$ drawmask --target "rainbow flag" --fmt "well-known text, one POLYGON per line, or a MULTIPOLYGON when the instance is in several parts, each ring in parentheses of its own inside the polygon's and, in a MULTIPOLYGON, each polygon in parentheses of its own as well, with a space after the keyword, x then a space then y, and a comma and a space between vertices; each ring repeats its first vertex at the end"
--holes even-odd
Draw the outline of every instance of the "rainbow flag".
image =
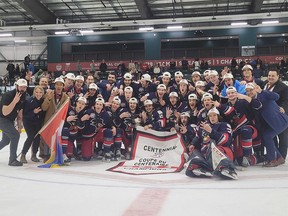
POLYGON ((69 100, 66 100, 59 109, 40 130, 39 133, 45 142, 49 147, 51 151, 51 155, 49 159, 45 162, 46 163, 37 167, 41 168, 54 168, 63 165, 63 160, 62 141, 61 134, 62 130, 66 117, 69 105, 69 100))

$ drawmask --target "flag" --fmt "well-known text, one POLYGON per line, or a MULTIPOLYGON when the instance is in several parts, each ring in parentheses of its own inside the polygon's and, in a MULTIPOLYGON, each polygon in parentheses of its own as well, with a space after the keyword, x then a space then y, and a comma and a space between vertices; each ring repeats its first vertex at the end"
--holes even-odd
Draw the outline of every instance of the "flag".
POLYGON ((171 132, 161 132, 153 130, 145 130, 141 127, 137 126, 135 133, 135 140, 133 149, 132 154, 132 160, 127 161, 119 163, 118 165, 107 170, 110 171, 136 175, 165 173, 178 172, 182 170, 185 161, 184 156, 185 150, 186 152, 185 146, 181 139, 179 134, 175 131, 171 132))
POLYGON ((69 100, 66 100, 61 106, 59 109, 49 120, 41 129, 39 132, 42 138, 49 147, 51 151, 51 155, 49 159, 46 161, 44 165, 41 165, 37 167, 43 168, 58 167, 58 166, 63 164, 63 158, 61 133, 66 117, 69 105, 69 100))

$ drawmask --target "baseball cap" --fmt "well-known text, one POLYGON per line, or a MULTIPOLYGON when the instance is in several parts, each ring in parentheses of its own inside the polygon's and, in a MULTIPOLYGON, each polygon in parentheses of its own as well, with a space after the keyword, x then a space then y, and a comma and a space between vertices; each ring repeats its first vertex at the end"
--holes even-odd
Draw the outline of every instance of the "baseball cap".
POLYGON ((248 69, 253 70, 253 67, 251 65, 247 64, 243 66, 242 71, 248 69))
POLYGON ((26 80, 21 78, 22 79, 18 79, 15 84, 19 86, 23 86, 27 87, 28 85, 26 80))
POLYGON ((90 85, 89 83, 89 89, 93 89, 97 90, 98 88, 98 87, 95 83, 91 83, 90 85))
POLYGON ((214 107, 210 109, 207 114, 208 116, 212 113, 217 113, 215 114, 220 115, 220 113, 217 108, 214 107))

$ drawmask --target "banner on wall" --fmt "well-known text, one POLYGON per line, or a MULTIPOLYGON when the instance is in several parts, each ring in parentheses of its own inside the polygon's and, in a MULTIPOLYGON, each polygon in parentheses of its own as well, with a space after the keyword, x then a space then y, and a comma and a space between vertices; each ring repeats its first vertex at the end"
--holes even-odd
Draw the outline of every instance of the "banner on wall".
MULTIPOLYGON (((65 63, 48 63, 48 71, 58 72, 63 71, 77 71, 79 67, 79 63, 75 62, 67 62, 65 63)), ((208 62, 209 67, 219 67, 230 66, 232 57, 224 57, 222 58, 200 58, 201 61, 208 62)), ((170 63, 171 59, 168 59, 164 60, 136 60, 133 62, 137 62, 143 64, 153 65, 158 62, 161 66, 168 67, 170 63)), ((286 57, 282 55, 283 56, 260 56, 261 60, 266 62, 270 64, 278 64, 281 60, 286 59, 286 57)), ((100 69, 99 68, 101 61, 93 63, 91 62, 80 62, 81 67, 82 71, 89 70, 93 67, 96 71, 100 69)), ((130 62, 131 61, 107 61, 106 63, 108 67, 108 70, 113 70, 117 68, 117 67, 120 63, 124 63, 127 68, 130 62)), ((255 56, 245 56, 241 57, 236 57, 236 60, 239 64, 243 59, 244 61, 248 60, 249 61, 253 59, 257 59, 259 57, 255 56)), ((176 65, 176 67, 181 67, 181 63, 182 59, 175 59, 176 65)), ((191 67, 194 63, 194 59, 188 58, 186 59, 191 67)))
POLYGON ((138 175, 149 174, 155 174, 177 172, 181 171, 183 167, 185 161, 184 157, 185 147, 181 140, 179 135, 175 132, 162 132, 151 130, 146 130, 142 127, 136 127, 134 147, 132 153, 132 160, 126 161, 120 163, 116 166, 107 170, 109 171, 118 172, 128 174, 138 175))

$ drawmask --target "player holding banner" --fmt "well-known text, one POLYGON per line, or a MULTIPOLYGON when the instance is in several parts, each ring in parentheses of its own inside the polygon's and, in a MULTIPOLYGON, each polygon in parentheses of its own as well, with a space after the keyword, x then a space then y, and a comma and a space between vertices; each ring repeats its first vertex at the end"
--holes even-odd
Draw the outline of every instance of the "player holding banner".
POLYGON ((238 179, 237 174, 235 171, 236 167, 233 163, 233 153, 231 148, 232 140, 232 131, 231 127, 228 123, 219 121, 220 113, 216 108, 211 108, 208 113, 208 122, 201 122, 197 135, 192 141, 190 148, 189 146, 190 156, 190 162, 188 167, 186 171, 186 175, 192 177, 211 177, 215 174, 223 178, 234 179, 238 179), (200 145, 200 150, 195 148, 200 145))

